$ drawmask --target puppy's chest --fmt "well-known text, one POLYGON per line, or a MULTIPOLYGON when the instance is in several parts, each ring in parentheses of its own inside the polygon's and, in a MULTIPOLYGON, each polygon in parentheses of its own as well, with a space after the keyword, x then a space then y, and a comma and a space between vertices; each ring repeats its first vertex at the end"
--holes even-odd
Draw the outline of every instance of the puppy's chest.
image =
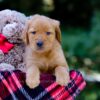
POLYGON ((49 70, 53 69, 55 66, 55 61, 53 59, 44 57, 42 57, 38 60, 39 62, 39 66, 40 70, 48 71, 49 70))

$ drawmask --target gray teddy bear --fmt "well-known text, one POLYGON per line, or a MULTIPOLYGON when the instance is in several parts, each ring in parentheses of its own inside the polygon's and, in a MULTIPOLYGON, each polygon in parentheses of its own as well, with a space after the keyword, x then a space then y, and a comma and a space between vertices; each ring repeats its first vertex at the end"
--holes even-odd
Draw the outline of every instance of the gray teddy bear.
POLYGON ((28 19, 28 17, 27 17, 23 14, 19 12, 11 10, 7 10, 9 9, 0 11, 0 34, 1 34, 6 37, 8 41, 14 45, 14 47, 7 53, 3 53, 1 49, 0 52, 0 70, 5 69, 5 70, 9 70, 10 69, 11 71, 11 67, 13 70, 14 68, 19 69, 23 71, 24 71, 24 67, 25 65, 23 61, 23 56, 25 48, 25 46, 21 38, 21 36, 23 29, 25 25, 25 23, 28 19))

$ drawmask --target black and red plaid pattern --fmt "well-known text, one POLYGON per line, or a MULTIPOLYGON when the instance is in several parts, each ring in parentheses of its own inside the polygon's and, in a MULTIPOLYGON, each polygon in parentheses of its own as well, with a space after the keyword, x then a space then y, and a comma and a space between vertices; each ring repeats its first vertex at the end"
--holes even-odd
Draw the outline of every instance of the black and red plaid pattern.
POLYGON ((5 71, 0 71, 0 99, 3 100, 75 100, 75 97, 79 95, 79 93, 83 90, 86 85, 86 84, 80 72, 73 70, 70 71, 70 81, 68 85, 64 87, 65 86, 62 86, 58 85, 55 81, 55 77, 53 75, 47 74, 42 74, 41 77, 41 82, 39 86, 33 89, 31 89, 26 85, 25 80, 25 73, 22 72, 18 70, 16 70, 11 72, 5 71))

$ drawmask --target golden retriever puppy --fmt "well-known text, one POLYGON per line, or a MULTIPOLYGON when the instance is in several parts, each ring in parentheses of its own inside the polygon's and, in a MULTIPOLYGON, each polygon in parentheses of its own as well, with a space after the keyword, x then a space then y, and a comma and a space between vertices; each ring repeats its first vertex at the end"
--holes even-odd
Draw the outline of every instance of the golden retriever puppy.
POLYGON ((26 45, 26 49, 24 59, 25 59, 26 67, 26 84, 31 88, 33 88, 39 85, 40 81, 40 72, 54 73, 56 77, 56 82, 60 84, 61 85, 67 85, 68 81, 69 81, 69 77, 68 66, 63 53, 62 48, 60 42, 61 44, 61 34, 59 26, 59 22, 55 20, 49 18, 41 15, 34 15, 26 24, 26 26, 23 32, 23 34, 22 38, 26 45))

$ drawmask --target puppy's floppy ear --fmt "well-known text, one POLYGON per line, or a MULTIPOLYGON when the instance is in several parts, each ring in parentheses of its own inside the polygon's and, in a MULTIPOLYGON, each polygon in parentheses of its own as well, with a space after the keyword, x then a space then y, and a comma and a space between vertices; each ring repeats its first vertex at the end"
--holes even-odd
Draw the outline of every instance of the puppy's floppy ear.
POLYGON ((21 36, 22 39, 25 43, 26 44, 28 45, 29 43, 28 33, 29 25, 30 21, 28 20, 26 23, 22 33, 22 38, 21 36))
POLYGON ((56 35, 56 39, 57 39, 60 44, 61 42, 61 33, 60 26, 60 22, 56 20, 53 20, 53 22, 55 29, 56 35))

